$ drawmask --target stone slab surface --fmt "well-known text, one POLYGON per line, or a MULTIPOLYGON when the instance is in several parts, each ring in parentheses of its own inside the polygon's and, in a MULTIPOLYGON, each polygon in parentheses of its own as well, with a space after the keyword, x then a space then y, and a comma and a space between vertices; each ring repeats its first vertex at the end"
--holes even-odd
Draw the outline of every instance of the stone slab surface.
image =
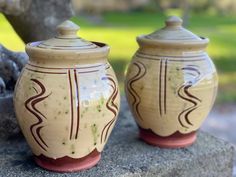
POLYGON ((3 177, 57 177, 127 177, 200 177, 231 177, 232 175, 233 159, 234 149, 232 145, 221 140, 215 138, 204 132, 199 132, 197 141, 192 147, 174 150, 166 149, 161 149, 154 147, 148 145, 138 139, 138 133, 137 128, 128 109, 126 102, 123 99, 120 116, 116 126, 102 155, 102 159, 97 166, 89 170, 77 173, 62 174, 46 171, 35 165, 28 146, 25 141, 21 136, 13 136, 6 141, 0 141, 0 176, 3 177))
MULTIPOLYGON (((218 105, 214 106, 214 109, 213 109, 204 123, 202 127, 202 130, 208 132, 213 135, 226 141, 232 143, 235 148, 236 148, 236 134, 234 131, 236 128, 236 103, 229 103, 231 104, 226 104, 218 105)), ((235 155, 233 176, 236 177, 236 152, 235 155)))

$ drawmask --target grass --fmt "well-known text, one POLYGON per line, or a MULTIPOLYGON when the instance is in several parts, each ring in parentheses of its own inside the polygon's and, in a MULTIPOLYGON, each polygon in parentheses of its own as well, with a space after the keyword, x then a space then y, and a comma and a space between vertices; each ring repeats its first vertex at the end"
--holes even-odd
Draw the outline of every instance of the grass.
POLYGON ((4 45, 6 47, 14 51, 23 51, 24 49, 24 43, 22 41, 14 31, 14 30, 1 13, 0 14, 0 43, 4 45))
MULTIPOLYGON (((126 68, 138 46, 135 39, 137 35, 150 33, 156 29, 161 28, 167 15, 180 15, 180 11, 168 11, 167 14, 141 12, 119 13, 107 13, 103 15, 103 21, 98 24, 93 23, 83 17, 78 18, 74 17, 72 20, 79 24, 82 27, 78 34, 82 37, 89 40, 105 42, 111 46, 110 60, 116 72, 122 89, 123 85, 124 75, 126 68)), ((201 13, 203 14, 192 14, 189 20, 188 29, 201 36, 209 37, 211 41, 207 51, 216 65, 220 78, 220 82, 219 95, 217 99, 218 102, 236 102, 236 56, 236 16, 222 16, 212 15, 201 13)), ((0 42, 10 49, 15 50, 24 50, 24 45, 14 32, 2 15, 0 15, 0 42)))

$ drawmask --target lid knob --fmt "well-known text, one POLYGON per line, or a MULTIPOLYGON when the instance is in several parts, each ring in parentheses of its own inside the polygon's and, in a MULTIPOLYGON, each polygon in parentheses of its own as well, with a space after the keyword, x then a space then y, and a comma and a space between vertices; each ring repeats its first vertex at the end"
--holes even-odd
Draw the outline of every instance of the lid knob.
POLYGON ((77 38, 77 32, 80 28, 80 27, 71 21, 68 20, 64 22, 58 26, 57 25, 58 37, 61 38, 77 38))
POLYGON ((166 27, 181 27, 183 22, 184 21, 180 18, 176 16, 170 16, 170 18, 169 16, 165 22, 166 23, 166 27))

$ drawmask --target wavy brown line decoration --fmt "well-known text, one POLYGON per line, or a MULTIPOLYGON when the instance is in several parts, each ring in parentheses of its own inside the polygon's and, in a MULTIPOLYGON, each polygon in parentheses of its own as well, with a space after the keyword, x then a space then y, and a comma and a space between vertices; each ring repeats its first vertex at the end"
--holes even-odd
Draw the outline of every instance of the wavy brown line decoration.
MULTIPOLYGON (((193 125, 190 121, 189 119, 189 115, 195 110, 197 109, 199 104, 202 100, 193 95, 189 92, 189 89, 200 80, 201 73, 200 72, 197 68, 198 66, 193 67, 193 65, 182 68, 183 71, 194 72, 190 75, 193 75, 193 73, 195 77, 193 81, 186 81, 178 90, 178 96, 184 100, 193 104, 194 105, 182 111, 178 116, 178 120, 182 127, 187 128, 188 128, 193 125), (188 125, 184 125, 184 124, 182 120, 182 115, 184 115, 184 116, 185 123, 186 121, 188 125), (186 97, 181 94, 181 90, 183 89, 185 94, 188 97, 186 97)), ((188 74, 190 73, 185 73, 188 74)))
POLYGON ((36 103, 37 105, 40 101, 41 102, 50 96, 52 94, 46 95, 48 96, 40 97, 43 96, 45 94, 46 90, 46 89, 42 83, 39 80, 35 79, 31 79, 31 81, 32 81, 38 85, 40 87, 41 91, 40 93, 32 97, 31 97, 25 101, 25 105, 26 109, 38 119, 38 122, 30 126, 30 131, 33 137, 36 142, 43 150, 47 151, 45 147, 45 146, 48 147, 44 140, 42 138, 40 134, 41 129, 45 126, 38 126, 41 125, 43 122, 43 118, 45 118, 46 118, 36 107, 36 103), (36 131, 36 136, 34 133, 34 129, 36 128, 35 133, 36 131), (31 107, 29 106, 30 104, 31 106, 31 107), (42 119, 41 116, 43 117, 42 119))
POLYGON ((118 107, 114 102, 118 94, 118 89, 114 80, 113 80, 111 75, 107 74, 107 76, 111 76, 111 77, 107 79, 111 81, 113 85, 109 84, 113 89, 114 90, 116 90, 111 102, 112 106, 116 108, 116 111, 118 111, 118 107))
POLYGON ((196 79, 200 79, 199 78, 201 74, 199 70, 196 68, 199 68, 195 65, 189 65, 186 67, 181 68, 184 72, 186 70, 187 71, 194 72, 196 73, 192 73, 195 77, 196 75, 196 79))
MULTIPOLYGON (((111 122, 107 129, 105 136, 105 142, 107 139, 108 133, 110 129, 111 125, 113 125, 113 124, 115 121, 115 117, 117 116, 118 110, 118 106, 114 103, 116 98, 118 94, 118 87, 116 87, 116 83, 115 82, 112 78, 111 76, 109 79, 113 84, 113 85, 110 84, 111 87, 115 90, 116 90, 114 96, 112 96, 111 104, 116 110, 116 116, 115 114, 112 122, 111 122)), ((106 106, 108 106, 107 104, 106 106)))
MULTIPOLYGON (((195 110, 196 105, 197 107, 197 103, 194 101, 181 95, 181 93, 180 93, 182 89, 186 89, 186 85, 184 85, 180 87, 178 91, 178 96, 184 100, 190 102, 194 104, 193 106, 189 108, 182 111, 178 116, 179 123, 180 123, 182 127, 186 128, 190 128, 188 126, 184 125, 182 121, 182 117, 181 117, 184 113, 184 118, 187 123, 191 125, 193 124, 189 121, 189 120, 187 116, 189 115, 188 112, 190 111, 191 114, 193 108, 195 110)), ((187 89, 192 86, 190 85, 189 85, 187 89)))
POLYGON ((43 144, 48 148, 48 146, 44 140, 43 140, 41 136, 39 136, 40 134, 41 129, 45 126, 41 126, 36 129, 36 134, 37 132, 38 137, 43 144))
POLYGON ((102 144, 103 134, 106 129, 106 131, 104 141, 104 142, 106 141, 109 130, 112 124, 114 123, 116 115, 117 115, 118 109, 117 104, 116 106, 114 102, 118 94, 118 87, 117 89, 116 84, 114 80, 110 77, 104 77, 103 80, 107 80, 106 79, 112 82, 113 85, 110 84, 110 85, 113 89, 113 92, 108 100, 106 104, 107 109, 111 111, 114 115, 111 121, 108 122, 102 131, 101 138, 101 142, 102 144), (109 105, 111 102, 112 107, 109 105), (113 109, 114 108, 116 109, 113 109))
MULTIPOLYGON (((46 115, 44 115, 39 111, 35 108, 35 106, 33 106, 35 109, 36 112, 46 119, 48 119, 44 116, 46 115)), ((33 87, 36 93, 37 95, 38 93, 38 92, 35 87, 33 87)), ((40 101, 44 99, 44 96, 43 98, 39 98, 39 102, 40 101)), ((35 105, 35 101, 32 101, 32 105, 35 105)))
POLYGON ((110 128, 115 121, 115 119, 117 115, 118 111, 118 107, 114 102, 118 94, 118 87, 117 89, 116 83, 113 79, 113 78, 108 75, 107 76, 102 78, 102 80, 109 80, 111 84, 109 84, 113 90, 113 91, 106 104, 106 108, 113 113, 113 117, 105 126, 102 131, 101 136, 101 143, 106 141, 107 139, 108 133, 110 129, 110 128), (105 134, 105 136, 103 140, 104 132, 105 134), (110 105, 111 103, 111 107, 110 105), (105 132, 106 131, 106 134, 105 132))
POLYGON ((139 106, 141 102, 141 99, 139 95, 133 87, 133 84, 142 78, 146 75, 146 68, 144 64, 142 62, 138 61, 134 63, 133 63, 138 69, 138 71, 135 76, 134 76, 128 81, 127 85, 127 89, 130 94, 133 98, 134 100, 132 104, 133 109, 135 110, 138 115, 138 117, 142 120, 143 120, 141 115, 139 111, 139 106), (141 67, 141 65, 143 67, 143 71, 141 67))
MULTIPOLYGON (((190 81, 191 86, 190 87, 194 84, 196 84, 200 79, 201 73, 198 69, 198 66, 196 65, 188 65, 187 67, 183 67, 182 69, 183 71, 185 70, 194 72, 191 74, 195 74, 195 81, 190 81)), ((187 94, 189 97, 194 99, 200 102, 201 102, 201 100, 195 96, 189 93, 187 89, 185 89, 186 96, 187 94)))

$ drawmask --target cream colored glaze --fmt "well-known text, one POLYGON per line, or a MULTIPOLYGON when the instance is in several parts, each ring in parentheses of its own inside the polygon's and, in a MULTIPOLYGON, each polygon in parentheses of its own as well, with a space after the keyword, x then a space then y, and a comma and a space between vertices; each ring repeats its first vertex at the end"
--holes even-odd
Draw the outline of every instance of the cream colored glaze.
MULTIPOLYGON (((106 141, 100 141, 103 128, 105 127, 108 122, 115 118, 113 112, 107 109, 106 105, 114 90, 110 85, 117 88, 118 86, 116 79, 114 77, 114 73, 111 68, 107 70, 104 68, 110 65, 104 63, 103 66, 98 67, 99 71, 93 73, 83 74, 85 73, 77 74, 79 94, 79 117, 77 117, 77 107, 76 88, 74 77, 74 69, 54 70, 40 69, 27 65, 23 72, 16 89, 15 103, 16 113, 19 123, 26 138, 31 147, 34 154, 38 155, 42 154, 48 157, 57 158, 67 156, 75 158, 80 158, 85 156, 92 152, 95 148, 100 152, 101 152, 107 140, 114 125, 114 122, 110 127, 106 141), (25 106, 25 102, 34 96, 42 90, 39 85, 31 80, 35 79, 42 83, 46 90, 44 94, 38 98, 49 96, 34 106, 45 116, 40 116, 44 121, 33 129, 33 133, 37 135, 36 130, 39 126, 43 126, 40 132, 40 134, 43 140, 47 144, 48 148, 44 146, 46 151, 41 148, 34 139, 29 128, 38 121, 37 117, 30 112, 25 106), (73 138, 70 140, 71 123, 72 119, 70 90, 70 86, 68 76, 69 71, 71 74, 73 98, 73 112, 74 116, 73 133, 73 138), (64 72, 67 74, 46 74, 29 71, 28 68, 33 70, 51 72, 64 72), (115 80, 116 85, 112 85, 109 81, 103 80, 109 73, 110 77, 115 80), (79 125, 78 138, 75 139, 77 124, 77 119, 79 119, 79 125)), ((119 93, 114 101, 115 105, 119 106, 119 93)), ((76 69, 77 72, 85 72, 89 69, 76 69)), ((32 108, 32 102, 28 104, 31 110, 32 108)), ((118 115, 118 109, 115 114, 118 115)), ((34 110, 37 115, 38 113, 34 110)), ((104 133, 103 140, 105 135, 104 133)))
MULTIPOLYGON (((140 48, 135 55, 129 67, 126 78, 126 93, 129 104, 136 121, 141 128, 146 129, 150 129, 155 133, 160 136, 166 137, 171 135, 178 131, 183 134, 186 134, 195 131, 200 128, 201 124, 207 116, 212 107, 216 97, 218 82, 217 74, 214 65, 204 49, 209 40, 200 41, 200 44, 196 43, 198 45, 189 45, 184 41, 178 40, 174 45, 171 40, 169 41, 164 39, 156 40, 153 39, 147 42, 143 37, 138 37, 140 48), (169 46, 168 42, 173 44, 169 46)), ((171 35, 171 32, 167 31, 167 36, 171 35)), ((191 43, 195 43, 191 38, 191 43)))
MULTIPOLYGON (((120 99, 120 95, 117 80, 113 70, 105 57, 96 59, 96 53, 90 53, 89 49, 81 52, 89 53, 86 56, 73 58, 75 55, 74 51, 71 51, 71 56, 68 50, 68 61, 65 54, 64 59, 53 57, 55 50, 49 49, 39 49, 37 57, 30 56, 30 61, 25 67, 17 83, 15 90, 14 102, 16 115, 20 126, 25 137, 32 150, 35 155, 43 155, 47 157, 55 159, 67 156, 73 158, 81 158, 86 156, 96 149, 100 153, 105 145, 114 126, 119 109, 120 99), (42 59, 39 52, 44 54, 42 59)), ((100 50, 108 54, 109 47, 103 46, 100 50)), ((32 48, 28 45, 28 53, 38 49, 32 48)), ((63 48, 59 52, 63 53, 63 48)))

